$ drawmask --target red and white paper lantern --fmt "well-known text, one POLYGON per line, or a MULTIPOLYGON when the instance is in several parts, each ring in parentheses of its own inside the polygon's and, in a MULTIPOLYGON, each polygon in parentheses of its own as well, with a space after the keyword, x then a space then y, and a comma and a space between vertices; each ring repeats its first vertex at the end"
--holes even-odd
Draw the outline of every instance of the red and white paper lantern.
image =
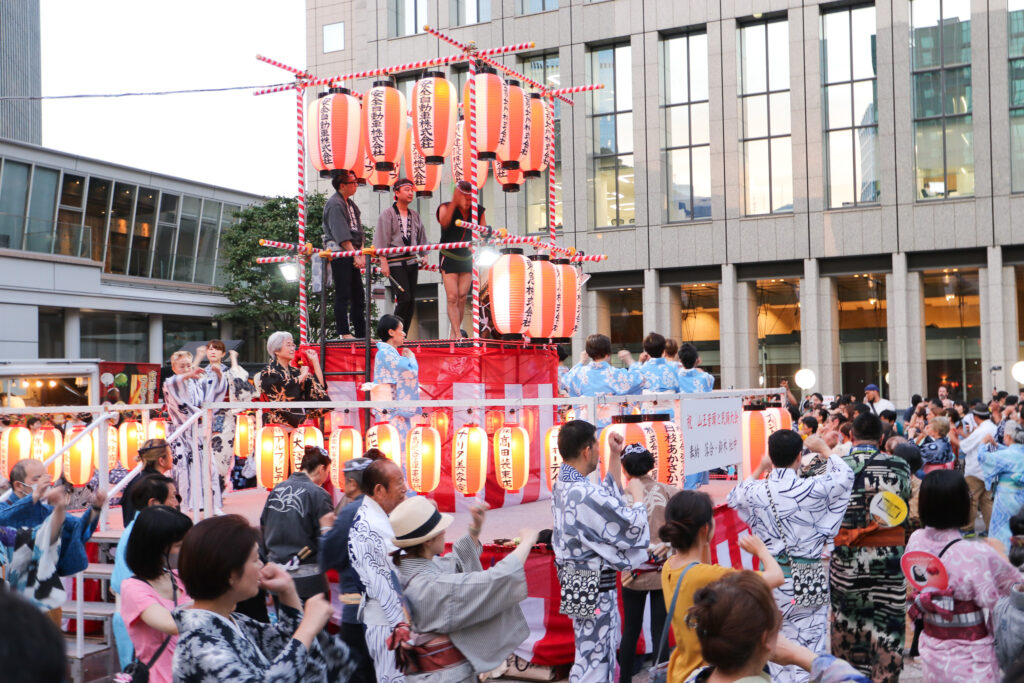
MULTIPOLYGON (((500 139, 503 118, 507 105, 508 91, 504 80, 499 76, 494 68, 487 66, 480 66, 473 81, 475 85, 475 100, 474 105, 476 129, 477 155, 478 159, 489 161, 495 159, 500 139)), ((463 96, 463 105, 468 119, 469 113, 468 109, 470 80, 466 81, 463 96)))
POLYGON ((456 432, 453 442, 452 451, 453 465, 452 469, 454 486, 459 493, 468 496, 474 496, 483 488, 486 481, 487 469, 487 433, 479 425, 470 423, 464 426, 456 432))
POLYGON ((406 441, 406 471, 410 488, 419 493, 428 493, 434 491, 440 483, 441 467, 441 438, 439 432, 431 426, 422 424, 414 427, 409 431, 406 441))
POLYGON ((547 136, 550 113, 544 100, 539 93, 530 93, 529 128, 525 138, 526 152, 521 159, 521 168, 526 178, 537 178, 541 176, 541 172, 546 169, 550 145, 547 136))
POLYGON ((413 182, 417 197, 432 197, 440 184, 442 166, 429 164, 426 159, 413 142, 413 136, 409 135, 407 138, 404 159, 405 177, 413 182))
POLYGON ((503 169, 514 170, 519 170, 522 157, 528 152, 527 138, 531 121, 529 116, 530 104, 530 99, 517 80, 508 80, 507 85, 507 104, 504 113, 498 148, 496 152, 496 167, 500 165, 503 169))
POLYGON ((505 169, 500 162, 496 160, 493 164, 494 175, 495 179, 501 187, 502 191, 506 193, 515 193, 520 191, 522 185, 525 180, 522 170, 518 169, 505 169))
POLYGON ((527 331, 531 321, 534 296, 534 271, 532 262, 524 255, 522 249, 512 248, 505 248, 489 272, 489 288, 491 300, 492 316, 496 330, 503 335, 520 335, 527 331))
POLYGON ((579 288, 579 272, 567 259, 555 259, 551 261, 556 269, 556 310, 553 331, 551 337, 556 343, 567 343, 573 335, 579 324, 581 310, 579 288))
POLYGON ((455 139, 458 109, 458 99, 456 86, 446 79, 444 72, 426 72, 414 85, 411 94, 412 137, 414 145, 427 165, 435 166, 443 164, 444 158, 450 155, 455 139))
POLYGON ((534 294, 532 316, 527 332, 531 339, 551 338, 555 329, 555 319, 558 302, 557 291, 557 270, 547 254, 536 254, 529 257, 532 261, 534 280, 534 294))
POLYGON ((472 164, 471 152, 468 141, 467 121, 464 119, 458 123, 456 138, 451 158, 451 169, 455 182, 467 180, 474 184, 480 190, 486 182, 488 165, 487 161, 478 159, 476 163, 472 164), (475 173, 466 170, 475 167, 475 173))
POLYGON ((377 80, 364 96, 364 112, 368 146, 368 155, 373 162, 376 171, 391 171, 397 168, 404 149, 407 109, 404 94, 396 88, 393 79, 377 80))
POLYGON ((494 434, 494 452, 495 472, 499 485, 504 489, 510 491, 518 491, 525 487, 529 474, 529 466, 530 442, 529 435, 526 429, 518 424, 506 424, 494 434))
POLYGON ((323 93, 309 105, 306 123, 306 145, 313 167, 320 172, 321 177, 328 177, 333 170, 349 169, 356 165, 360 155, 363 120, 361 103, 347 88, 331 88, 328 93, 323 93))

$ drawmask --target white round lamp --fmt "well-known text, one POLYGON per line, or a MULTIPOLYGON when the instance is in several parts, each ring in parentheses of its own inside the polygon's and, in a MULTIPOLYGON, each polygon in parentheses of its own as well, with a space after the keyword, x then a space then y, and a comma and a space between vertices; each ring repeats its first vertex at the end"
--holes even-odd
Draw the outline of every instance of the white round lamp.
POLYGON ((798 387, 803 390, 807 390, 811 388, 815 385, 816 379, 815 373, 812 370, 804 368, 797 371, 794 377, 794 380, 798 387))
POLYGON ((1013 365, 1011 369, 1011 373, 1014 380, 1019 384, 1024 384, 1024 361, 1019 361, 1013 365))

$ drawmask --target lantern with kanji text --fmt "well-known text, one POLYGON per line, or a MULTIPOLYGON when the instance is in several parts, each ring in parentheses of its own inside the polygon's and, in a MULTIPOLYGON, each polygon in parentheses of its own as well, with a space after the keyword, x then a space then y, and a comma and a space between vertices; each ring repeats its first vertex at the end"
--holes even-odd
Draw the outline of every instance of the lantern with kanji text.
POLYGON ((448 439, 451 418, 448 412, 443 409, 434 409, 429 415, 429 424, 436 429, 443 440, 448 439))
MULTIPOLYGON (((94 448, 95 430, 86 434, 67 450, 63 456, 62 468, 64 479, 73 486, 83 486, 90 481, 96 469, 94 448)), ((78 425, 70 428, 66 439, 70 441, 87 428, 83 425, 78 425)))
POLYGON ((492 318, 496 330, 503 335, 522 335, 528 328, 531 322, 534 297, 534 270, 531 261, 523 254, 523 249, 505 248, 489 271, 489 284, 492 318))
POLYGON ((292 472, 296 472, 301 470, 301 463, 304 456, 306 447, 311 447, 324 448, 324 438, 322 432, 316 425, 311 422, 304 422, 292 432, 292 472))
POLYGON ((0 433, 0 471, 4 471, 5 477, 9 479, 11 471, 18 461, 31 457, 32 447, 32 432, 27 428, 20 425, 13 425, 3 429, 0 433))
POLYGON ((411 135, 407 137, 404 159, 405 174, 408 179, 412 181, 415 188, 417 197, 433 197, 433 192, 437 190, 440 184, 442 167, 438 165, 430 165, 413 142, 411 135))
POLYGON ((329 442, 329 454, 331 458, 330 475, 332 483, 339 489, 344 487, 344 465, 347 461, 362 456, 363 451, 362 444, 362 436, 357 428, 346 425, 338 425, 332 430, 329 442))
POLYGON ((530 439, 526 429, 518 424, 510 423, 500 428, 494 435, 494 460, 496 477, 500 486, 504 489, 510 491, 517 491, 522 489, 526 484, 529 474, 530 439))
POLYGON ((527 329, 527 333, 533 340, 550 338, 554 332, 557 303, 557 269, 547 254, 536 254, 529 257, 532 262, 534 282, 534 293, 532 314, 530 323, 527 329))
POLYGON ((579 325, 581 311, 579 289, 579 272, 567 259, 553 259, 552 263, 556 269, 556 306, 552 336, 552 342, 561 343, 568 343, 579 325))
POLYGON ((373 87, 365 93, 363 107, 368 145, 367 154, 374 164, 374 169, 380 171, 392 171, 396 169, 404 150, 407 109, 404 94, 396 88, 393 79, 387 78, 373 82, 373 87))
MULTIPOLYGON (((63 445, 63 436, 59 430, 52 426, 45 426, 38 429, 33 435, 31 458, 43 462, 60 450, 63 445)), ((62 458, 56 458, 46 469, 52 480, 56 481, 61 476, 62 468, 62 458)))
POLYGON ((126 469, 133 469, 136 463, 139 449, 145 440, 145 433, 140 422, 133 420, 125 420, 118 428, 118 445, 120 464, 126 469))
POLYGON ((149 420, 147 439, 161 439, 166 440, 168 432, 167 431, 167 420, 164 418, 153 418, 149 420))
POLYGON ((289 437, 281 425, 270 424, 263 427, 260 431, 258 442, 257 478, 259 487, 272 488, 288 477, 289 463, 289 437))
POLYGON ((429 70, 413 86, 411 94, 412 137, 415 146, 428 165, 443 165, 444 158, 450 154, 454 143, 458 110, 458 95, 456 87, 446 79, 443 72, 429 70))
MULTIPOLYGON (((499 143, 503 117, 507 106, 508 90, 505 82, 497 73, 496 69, 489 66, 480 66, 473 80, 475 84, 475 96, 474 107, 475 117, 477 158, 486 161, 495 160, 499 143)), ((470 80, 467 78, 463 94, 464 112, 468 120, 470 98, 469 94, 470 80)))
POLYGON ((487 435, 484 429, 473 422, 465 425, 456 432, 452 449, 453 466, 452 471, 454 487, 460 493, 467 496, 474 496, 482 489, 486 481, 487 469, 487 435))
POLYGON ((524 181, 523 172, 519 169, 507 169, 503 168, 500 162, 496 161, 493 164, 494 177, 505 193, 512 193, 519 192, 524 181))
POLYGON ((406 441, 406 471, 410 488, 418 493, 427 493, 436 489, 440 482, 441 468, 441 437, 437 430, 428 425, 417 425, 409 431, 406 441))
POLYGON ((493 435, 505 424, 505 414, 503 410, 497 409, 486 411, 485 415, 484 428, 488 435, 493 435))
POLYGON ((530 106, 530 99, 517 80, 507 80, 507 105, 504 110, 498 148, 496 152, 496 172, 498 166, 508 170, 519 170, 521 160, 528 151, 527 138, 532 121, 529 116, 530 106))
POLYGON ((657 434, 653 426, 645 420, 645 415, 618 415, 612 417, 612 423, 602 430, 599 437, 599 444, 601 472, 603 478, 607 472, 611 456, 609 438, 612 433, 619 433, 623 438, 623 446, 635 443, 639 443, 655 455, 657 448, 657 434))
POLYGON ((544 437, 543 447, 545 482, 549 490, 553 490, 553 483, 557 481, 562 463, 562 458, 558 446, 558 436, 561 430, 562 424, 557 424, 548 429, 544 437))
POLYGON ((528 116, 530 120, 528 132, 525 136, 525 144, 526 152, 521 158, 520 168, 524 173, 524 178, 539 178, 547 166, 550 143, 548 139, 548 124, 550 117, 550 112, 542 96, 538 93, 530 93, 528 116))
POLYGON ((463 119, 458 123, 455 143, 451 158, 451 168, 453 177, 456 182, 466 180, 475 185, 477 189, 482 188, 486 182, 488 165, 487 161, 477 159, 475 165, 472 161, 471 150, 469 143, 467 120, 463 119))
POLYGON ((649 424, 653 429, 656 435, 656 448, 651 450, 656 459, 657 481, 679 488, 683 486, 685 468, 683 447, 684 445, 683 432, 675 422, 671 420, 669 414, 646 414, 644 424, 649 424))
POLYGON ((321 93, 317 99, 309 105, 305 127, 306 133, 306 146, 313 167, 320 172, 321 177, 328 177, 333 170, 348 169, 355 165, 361 152, 361 138, 363 122, 362 108, 358 99, 347 88, 335 87, 325 93, 321 93))
POLYGON ((764 457, 767 457, 767 439, 769 435, 765 419, 765 410, 744 410, 741 416, 741 427, 743 454, 742 473, 744 478, 749 478, 752 472, 757 469, 764 457))
POLYGON ((378 422, 370 427, 366 434, 366 449, 377 448, 387 457, 400 467, 402 466, 402 449, 401 438, 397 428, 387 422, 378 422))

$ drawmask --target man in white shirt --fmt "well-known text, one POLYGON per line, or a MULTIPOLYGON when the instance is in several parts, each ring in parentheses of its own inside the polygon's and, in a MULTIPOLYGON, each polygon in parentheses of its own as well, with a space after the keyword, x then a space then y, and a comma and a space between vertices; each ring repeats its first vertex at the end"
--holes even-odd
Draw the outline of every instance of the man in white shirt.
POLYGON ((868 384, 865 388, 865 392, 864 403, 870 408, 872 413, 879 416, 884 410, 891 410, 895 411, 895 407, 892 402, 880 396, 879 387, 874 384, 868 384))
POLYGON ((987 435, 995 437, 1001 417, 1000 403, 992 398, 987 407, 980 401, 974 404, 972 412, 976 419, 977 425, 970 435, 960 441, 960 452, 965 461, 965 476, 971 495, 970 523, 967 531, 973 531, 979 507, 987 530, 990 522, 993 502, 992 493, 986 489, 984 478, 978 459, 979 449, 988 447, 984 442, 987 435))

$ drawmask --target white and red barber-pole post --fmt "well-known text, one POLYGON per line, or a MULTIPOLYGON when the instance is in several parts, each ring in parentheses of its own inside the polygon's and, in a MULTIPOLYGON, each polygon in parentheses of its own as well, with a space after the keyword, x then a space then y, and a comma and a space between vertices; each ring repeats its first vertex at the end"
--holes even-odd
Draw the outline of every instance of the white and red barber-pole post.
MULTIPOLYGON (((305 84, 300 78, 295 86, 296 92, 297 157, 298 196, 297 201, 298 244, 301 250, 305 242, 306 205, 305 200, 305 171, 304 98, 305 84)), ((305 268, 305 258, 300 256, 298 260, 299 270, 299 321, 300 345, 306 345, 308 337, 307 302, 305 268)))
MULTIPOLYGON (((468 105, 469 139, 471 162, 470 166, 475 172, 477 160, 476 106, 475 87, 477 63, 472 54, 469 61, 468 84, 469 101, 468 105)), ((473 334, 474 343, 478 344, 480 336, 480 276, 475 254, 471 252, 472 264, 472 312, 473 334)), ((478 223, 478 190, 475 182, 470 182, 471 192, 470 222, 478 223)))

